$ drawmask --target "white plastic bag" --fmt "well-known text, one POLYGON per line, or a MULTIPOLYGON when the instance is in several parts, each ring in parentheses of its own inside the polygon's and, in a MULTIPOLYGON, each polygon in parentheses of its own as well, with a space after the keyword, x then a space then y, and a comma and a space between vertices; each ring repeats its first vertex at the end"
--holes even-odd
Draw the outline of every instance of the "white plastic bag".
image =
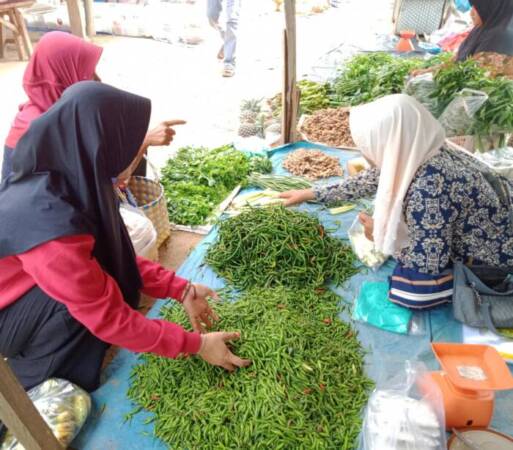
POLYGON ((365 413, 361 437, 363 450, 446 450, 445 425, 445 420, 442 395, 439 389, 429 376, 425 366, 421 363, 406 361, 394 377, 378 386, 370 396, 365 413), (423 385, 423 389, 419 389, 419 385, 423 385))
POLYGON ((122 204, 120 207, 120 213, 127 228, 136 253, 137 255, 145 257, 149 259, 155 259, 155 255, 157 238, 157 233, 151 221, 139 209, 127 204, 122 204))
POLYGON ((513 180, 513 148, 507 147, 483 153, 476 152, 474 156, 493 169, 499 174, 509 179, 513 180))
POLYGON ((439 121, 446 131, 447 137, 460 136, 464 136, 470 133, 475 119, 475 115, 488 99, 488 95, 483 92, 465 88, 450 103, 439 117, 439 121))
POLYGON ((359 260, 366 266, 374 270, 378 270, 386 261, 388 257, 375 249, 374 243, 366 238, 364 228, 357 217, 348 231, 349 239, 354 252, 359 260))
MULTIPOLYGON (((81 429, 87 418, 91 409, 91 401, 89 395, 79 387, 65 380, 52 378, 35 387, 28 392, 28 394, 34 405, 52 431, 59 442, 65 447, 66 449, 81 429)), ((11 432, 8 431, 2 444, 0 450, 24 450, 24 447, 19 443, 11 432)))
POLYGON ((434 97, 432 95, 436 88, 436 84, 432 72, 428 72, 411 78, 408 81, 405 88, 405 93, 413 97, 422 104, 436 117, 438 110, 438 100, 434 97))

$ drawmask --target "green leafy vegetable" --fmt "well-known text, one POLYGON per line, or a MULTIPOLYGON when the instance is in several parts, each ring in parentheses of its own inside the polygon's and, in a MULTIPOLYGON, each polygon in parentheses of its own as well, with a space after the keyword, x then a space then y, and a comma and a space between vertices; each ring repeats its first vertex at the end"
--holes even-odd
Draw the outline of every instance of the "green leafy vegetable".
POLYGON ((441 70, 437 71, 434 78, 435 84, 435 89, 430 96, 437 99, 438 106, 439 110, 437 115, 440 115, 462 89, 472 87, 477 82, 485 78, 485 70, 476 62, 472 60, 468 60, 463 62, 454 62, 446 64, 441 70))
POLYGON ((269 172, 273 166, 267 157, 258 156, 250 158, 230 145, 226 145, 215 149, 210 149, 203 147, 185 147, 180 149, 175 157, 170 159, 162 171, 161 181, 164 187, 170 218, 173 223, 188 225, 199 225, 203 224, 216 207, 237 185, 244 183, 249 173, 253 171, 269 172))
POLYGON ((343 68, 339 76, 334 83, 335 94, 331 103, 335 106, 353 106, 369 102, 384 96, 402 92, 405 84, 405 79, 412 70, 420 68, 425 64, 424 60, 396 57, 384 52, 360 54, 349 60, 343 68))
MULTIPOLYGON (((513 133, 513 81, 506 78, 497 78, 495 79, 484 79, 474 86, 488 95, 488 99, 483 106, 477 113, 475 119, 472 133, 477 136, 479 141, 486 137, 493 137, 498 135, 499 141, 491 145, 497 149, 506 145, 506 135, 513 133)), ((483 144, 481 141, 478 148, 483 149, 483 144)))
POLYGON ((266 156, 255 155, 251 157, 249 163, 249 173, 254 173, 267 174, 271 173, 273 168, 271 160, 266 156))

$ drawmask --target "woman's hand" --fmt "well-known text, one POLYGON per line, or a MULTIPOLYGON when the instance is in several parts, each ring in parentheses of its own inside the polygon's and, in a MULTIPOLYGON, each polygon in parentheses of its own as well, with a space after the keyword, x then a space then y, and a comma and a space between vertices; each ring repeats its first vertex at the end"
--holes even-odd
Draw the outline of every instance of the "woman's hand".
POLYGON ((366 238, 371 241, 374 241, 373 232, 374 225, 374 221, 372 217, 367 214, 363 212, 359 214, 359 220, 362 225, 363 225, 366 238))
POLYGON ((239 332, 213 332, 201 336, 202 342, 200 350, 198 353, 201 358, 207 362, 213 365, 222 367, 231 372, 238 368, 246 367, 251 364, 251 360, 245 360, 238 357, 230 351, 226 343, 229 341, 241 338, 239 332))
POLYGON ((285 199, 284 206, 290 206, 298 204, 315 199, 315 195, 312 189, 305 189, 301 190, 292 190, 284 192, 279 195, 279 198, 285 199))
POLYGON ((176 133, 173 127, 177 125, 182 125, 186 123, 185 121, 181 120, 171 120, 162 122, 156 127, 149 131, 147 134, 144 142, 145 146, 168 146, 173 140, 173 138, 176 133))
POLYGON ((194 330, 198 332, 204 332, 206 328, 212 327, 213 323, 220 319, 210 306, 208 300, 209 298, 218 299, 217 293, 206 286, 198 284, 198 285, 191 284, 186 292, 182 303, 194 330))

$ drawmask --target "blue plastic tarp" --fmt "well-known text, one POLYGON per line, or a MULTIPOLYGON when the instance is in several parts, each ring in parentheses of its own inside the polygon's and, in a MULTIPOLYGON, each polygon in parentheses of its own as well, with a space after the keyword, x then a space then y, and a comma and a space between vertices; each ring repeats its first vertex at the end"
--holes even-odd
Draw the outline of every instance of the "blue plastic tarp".
MULTIPOLYGON (((93 394, 94 406, 93 413, 80 434, 73 444, 75 448, 87 450, 143 450, 164 449, 168 447, 154 437, 150 413, 142 412, 125 423, 125 416, 135 408, 126 395, 129 386, 132 367, 137 363, 137 356, 122 349, 104 372, 104 384, 93 394)), ((450 305, 428 312, 416 313, 414 319, 416 332, 412 335, 401 335, 388 332, 360 323, 355 323, 359 338, 366 349, 366 370, 370 377, 379 382, 393 374, 395 361, 399 369, 401 361, 409 359, 423 361, 431 369, 439 369, 431 350, 431 341, 462 342, 462 325, 454 320, 450 305)), ((204 262, 205 253, 218 236, 215 227, 194 250, 180 268, 178 274, 195 282, 208 285, 214 289, 222 289, 226 284, 204 262)), ((387 281, 394 264, 390 261, 375 272, 364 269, 350 279, 344 286, 333 288, 348 307, 342 314, 343 319, 350 320, 350 308, 363 281, 387 281)), ((324 226, 340 239, 347 239, 347 231, 358 215, 358 209, 333 217, 325 207, 315 204, 304 204, 297 209, 317 215, 324 226)), ((283 159, 288 153, 301 147, 322 149, 326 153, 339 158, 343 166, 357 154, 308 143, 301 142, 273 150, 269 154, 276 174, 288 174, 282 166, 283 159)), ((513 392, 498 393, 492 427, 507 434, 513 434, 512 412, 513 408, 513 392)), ((165 301, 159 300, 148 315, 156 318, 165 301)))

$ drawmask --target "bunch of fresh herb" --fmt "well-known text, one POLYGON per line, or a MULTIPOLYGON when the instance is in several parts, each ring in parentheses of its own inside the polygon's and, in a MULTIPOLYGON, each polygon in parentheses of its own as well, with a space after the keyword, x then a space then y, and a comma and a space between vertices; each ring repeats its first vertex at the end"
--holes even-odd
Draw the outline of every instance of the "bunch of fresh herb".
POLYGON ((175 157, 170 159, 162 171, 161 181, 164 187, 170 218, 173 223, 188 225, 202 225, 218 204, 238 185, 245 181, 249 173, 256 171, 268 172, 273 169, 268 157, 255 157, 251 158, 229 145, 217 148, 211 149, 203 147, 185 147, 180 149, 175 157))
POLYGON ((250 157, 249 166, 249 173, 267 174, 271 173, 273 168, 271 160, 267 156, 259 155, 254 156, 250 157))
MULTIPOLYGON (((506 136, 513 133, 513 81, 506 78, 499 77, 494 79, 483 79, 479 83, 474 85, 474 87, 484 92, 488 95, 488 99, 476 114, 472 132, 472 134, 476 135, 479 141, 486 137, 493 136, 500 136, 499 142, 496 143, 496 147, 502 147, 506 145, 506 136)), ((483 148, 482 142, 478 147, 483 148)))
POLYGON ((412 70, 423 67, 426 63, 420 59, 416 59, 396 57, 384 52, 375 52, 377 53, 360 54, 349 60, 344 66, 333 87, 335 94, 332 100, 333 106, 353 106, 369 102, 384 96, 402 92, 406 78, 412 70))
POLYGON ((468 60, 463 62, 453 62, 445 64, 441 69, 437 71, 434 77, 435 84, 435 88, 431 95, 431 97, 437 100, 438 109, 437 116, 439 116, 454 99, 462 89, 472 87, 485 78, 486 71, 476 62, 472 60, 468 60))

